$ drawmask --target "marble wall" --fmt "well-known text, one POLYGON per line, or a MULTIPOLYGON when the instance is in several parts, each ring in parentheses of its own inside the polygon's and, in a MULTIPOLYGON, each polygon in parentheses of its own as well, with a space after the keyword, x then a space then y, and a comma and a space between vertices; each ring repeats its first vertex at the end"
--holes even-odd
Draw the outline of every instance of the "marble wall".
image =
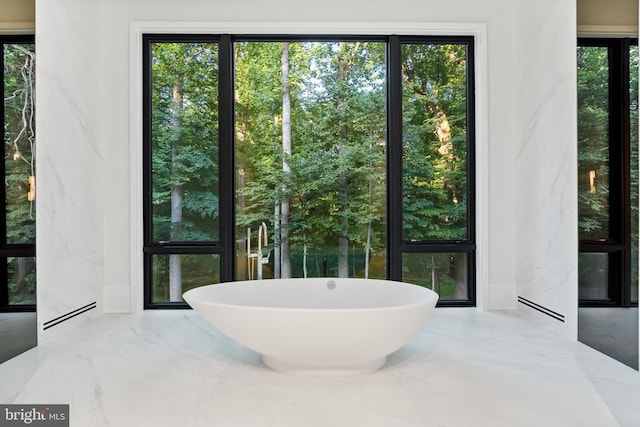
MULTIPOLYGON (((104 260, 104 203, 102 187, 105 179, 102 128, 104 77, 102 73, 100 47, 102 35, 95 3, 80 0, 50 1, 39 2, 36 12, 37 77, 36 81, 37 139, 37 220, 36 233, 38 266, 37 270, 38 320, 41 330, 53 320, 97 301, 103 284, 104 260)), ((80 317, 95 315, 99 310, 91 310, 80 317)))
MULTIPOLYGON (((575 7, 575 1, 492 0, 474 1, 398 0, 390 9, 388 1, 374 0, 307 2, 280 0, 264 3, 251 0, 224 2, 198 0, 37 0, 39 164, 38 284, 40 317, 43 322, 96 300, 99 308, 88 312, 140 312, 142 304, 141 262, 140 89, 140 52, 135 32, 142 28, 175 31, 181 27, 200 32, 242 27, 272 32, 309 28, 305 21, 337 34, 379 27, 383 33, 414 28, 438 31, 465 29, 478 33, 478 276, 479 306, 486 309, 516 309, 519 292, 568 314, 578 308, 568 302, 575 293, 575 241, 564 245, 563 238, 574 239, 575 224, 571 224, 571 191, 575 192, 575 133, 563 122, 571 119, 575 97, 571 78, 575 40, 575 7), (555 161, 548 163, 548 149, 559 150, 555 161)), ((81 323, 82 315, 69 322, 81 323)))
POLYGON ((575 5, 568 1, 540 0, 522 1, 518 13, 518 43, 526 54, 519 55, 515 63, 516 87, 514 103, 516 114, 515 200, 516 208, 516 276, 518 296, 564 316, 569 335, 577 335, 577 170, 576 63, 575 48, 576 38, 575 5))

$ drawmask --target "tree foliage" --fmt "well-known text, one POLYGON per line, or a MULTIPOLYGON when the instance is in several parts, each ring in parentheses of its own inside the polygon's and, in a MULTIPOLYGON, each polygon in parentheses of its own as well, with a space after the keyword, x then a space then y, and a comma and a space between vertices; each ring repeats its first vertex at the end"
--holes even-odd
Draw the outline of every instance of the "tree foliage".
POLYGON ((152 74, 153 78, 152 105, 152 151, 154 239, 168 241, 198 241, 217 240, 219 208, 218 197, 218 126, 217 45, 208 43, 155 43, 153 47, 152 74), (171 205, 172 187, 180 187, 182 202, 182 221, 171 221, 171 205), (179 105, 176 105, 175 91, 180 91, 179 105))
POLYGON ((466 122, 466 51, 463 45, 416 44, 403 46, 403 132, 404 201, 404 238, 415 240, 462 239, 467 237, 466 218, 467 207, 466 122))
POLYGON ((28 193, 30 188, 29 177, 35 175, 35 57, 33 45, 21 45, 15 44, 5 46, 4 53, 4 88, 5 92, 4 107, 5 183, 7 210, 7 243, 35 243, 35 204, 28 200, 28 193))
MULTIPOLYGON (((367 241, 367 225, 375 224, 371 247, 378 253, 384 252, 384 164, 385 142, 384 45, 377 43, 289 43, 292 140, 292 155, 287 159, 291 172, 285 176, 282 172, 281 98, 279 58, 280 43, 243 43, 236 47, 236 86, 237 92, 236 117, 237 131, 236 148, 238 168, 242 169, 244 186, 237 189, 243 204, 237 210, 237 224, 255 229, 260 221, 277 222, 272 207, 284 198, 290 201, 289 236, 292 254, 299 261, 294 264, 294 274, 302 275, 304 250, 310 248, 312 257, 337 257, 338 234, 345 233, 352 245, 362 249, 367 241), (340 67, 350 63, 350 73, 339 78, 340 67)), ((245 237, 243 228, 238 230, 238 239, 245 237)))
MULTIPOLYGON (((6 243, 10 245, 15 244, 35 244, 35 48, 33 44, 6 44, 2 53, 4 57, 3 81, 4 87, 4 109, 3 126, 4 132, 5 174, 4 193, 6 205, 6 243)), ((9 292, 9 304, 35 304, 35 259, 31 257, 8 257, 6 263, 9 292)))
POLYGON ((638 195, 640 182, 639 177, 639 167, 640 163, 639 154, 639 137, 638 133, 639 129, 638 112, 638 92, 639 58, 638 45, 630 47, 630 120, 631 166, 630 179, 631 183, 630 187, 631 225, 632 258, 631 285, 631 301, 638 303, 638 283, 639 279, 638 262, 639 223, 639 215, 640 201, 638 195))
MULTIPOLYGON (((246 257, 247 228, 253 231, 251 252, 256 251, 256 232, 261 222, 269 225, 271 259, 267 268, 275 269, 280 236, 286 226, 294 276, 339 275, 385 277, 386 229, 387 68, 385 43, 368 41, 287 41, 288 84, 291 118, 291 154, 283 145, 283 42, 243 41, 234 43, 236 214, 236 251, 239 258, 246 257), (287 200, 289 211, 284 225, 279 207, 287 200)), ((197 43, 155 43, 153 50, 153 166, 154 236, 159 240, 212 240, 218 214, 217 195, 212 189, 217 185, 217 72, 214 46, 197 43), (181 192, 182 221, 171 221, 171 195, 181 192), (176 89, 181 95, 180 108, 176 109, 176 89)), ((467 180, 467 99, 466 52, 464 44, 408 44, 403 47, 403 86, 404 238, 421 240, 466 238, 467 180)))
POLYGON ((578 131, 580 146, 578 152, 578 204, 579 219, 578 226, 580 239, 609 238, 609 82, 608 51, 607 47, 580 47, 577 51, 578 83, 578 131))
MULTIPOLYGON (((629 214, 618 209, 622 197, 629 197, 630 207, 630 235, 622 240, 630 238, 631 246, 630 266, 631 290, 631 302, 637 302, 638 288, 638 79, 638 45, 629 46, 629 64, 615 64, 622 58, 621 51, 612 48, 613 44, 607 43, 599 46, 577 46, 578 133, 578 231, 580 240, 619 243, 617 229, 627 229, 618 222, 629 214), (621 82, 615 74, 618 67, 629 70, 629 136, 622 127, 614 128, 610 126, 620 126, 622 122, 616 122, 626 110, 626 106, 620 106, 617 101, 627 101, 623 94, 614 94, 628 82, 621 82), (630 186, 626 195, 623 172, 629 174, 630 186), (630 146, 620 147, 621 142, 630 146), (625 154, 628 147, 630 158, 625 154)), ((604 299, 609 297, 606 287, 602 287, 602 278, 606 276, 609 269, 609 257, 598 253, 582 253, 580 260, 580 297, 584 299, 604 299)))

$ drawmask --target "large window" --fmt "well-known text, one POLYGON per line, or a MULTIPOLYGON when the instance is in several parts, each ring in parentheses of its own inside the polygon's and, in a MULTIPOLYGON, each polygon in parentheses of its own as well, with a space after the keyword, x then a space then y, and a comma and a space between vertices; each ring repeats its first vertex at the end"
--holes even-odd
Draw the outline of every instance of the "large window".
POLYGON ((145 307, 184 307, 180 294, 193 287, 222 281, 287 277, 367 277, 409 281, 438 291, 442 304, 471 305, 475 304, 475 261, 473 37, 292 37, 148 35, 144 37, 145 161, 145 307))
POLYGON ((418 283, 436 290, 444 301, 463 301, 473 299, 475 276, 474 203, 473 180, 473 101, 469 77, 472 44, 454 43, 446 40, 430 43, 417 39, 401 43, 402 93, 401 123, 402 137, 402 197, 396 196, 397 203, 402 205, 401 220, 390 225, 394 236, 401 236, 402 280, 418 283))
POLYGON ((19 311, 35 311, 36 297, 35 256, 35 96, 35 50, 32 36, 0 36, 0 67, 2 79, 1 91, 3 102, 0 106, 0 115, 3 119, 4 138, 3 149, 3 160, 0 164, 0 169, 4 178, 0 200, 0 312, 19 311))
POLYGON ((386 44, 380 40, 262 41, 239 39, 234 45, 236 101, 235 106, 236 138, 235 146, 236 180, 236 240, 239 244, 236 278, 307 277, 386 277, 386 230, 385 223, 386 201, 386 44), (269 245, 263 249, 266 226, 269 245))
POLYGON ((638 111, 638 49, 636 40, 624 39, 580 39, 578 43, 578 146, 579 244, 579 298, 581 307, 622 307, 637 306, 638 298, 638 111))

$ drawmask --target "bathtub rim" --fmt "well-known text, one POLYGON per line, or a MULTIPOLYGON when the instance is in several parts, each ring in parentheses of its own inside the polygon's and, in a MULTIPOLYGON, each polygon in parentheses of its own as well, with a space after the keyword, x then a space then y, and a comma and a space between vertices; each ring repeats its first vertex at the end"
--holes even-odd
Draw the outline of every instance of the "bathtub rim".
POLYGON ((233 281, 223 282, 205 285, 190 289, 182 294, 182 298, 191 308, 195 310, 188 298, 202 288, 212 289, 216 286, 223 285, 229 286, 238 285, 257 286, 262 283, 286 281, 322 279, 329 280, 355 280, 363 282, 369 281, 384 282, 388 282, 396 286, 406 287, 413 286, 425 291, 429 298, 418 302, 370 307, 349 307, 345 308, 335 307, 298 307, 268 306, 219 302, 208 300, 199 299, 191 301, 195 304, 203 304, 209 306, 227 307, 240 309, 263 310, 272 311, 270 310, 302 311, 325 312, 357 312, 387 310, 391 311, 413 307, 436 305, 439 299, 439 294, 428 288, 411 283, 393 280, 379 279, 349 278, 322 277, 318 278, 298 278, 276 279, 233 281))

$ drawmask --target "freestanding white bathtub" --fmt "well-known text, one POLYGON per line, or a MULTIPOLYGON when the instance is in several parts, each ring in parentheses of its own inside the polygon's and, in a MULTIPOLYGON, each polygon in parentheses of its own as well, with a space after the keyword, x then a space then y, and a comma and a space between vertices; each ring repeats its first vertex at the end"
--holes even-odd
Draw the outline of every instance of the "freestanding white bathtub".
POLYGON ((183 296, 184 300, 215 328, 239 343, 262 354, 262 362, 273 370, 314 375, 347 375, 371 372, 383 367, 389 354, 399 349, 419 331, 438 300, 438 295, 429 289, 401 282, 364 279, 309 278, 230 282, 204 286, 187 291, 183 296))

